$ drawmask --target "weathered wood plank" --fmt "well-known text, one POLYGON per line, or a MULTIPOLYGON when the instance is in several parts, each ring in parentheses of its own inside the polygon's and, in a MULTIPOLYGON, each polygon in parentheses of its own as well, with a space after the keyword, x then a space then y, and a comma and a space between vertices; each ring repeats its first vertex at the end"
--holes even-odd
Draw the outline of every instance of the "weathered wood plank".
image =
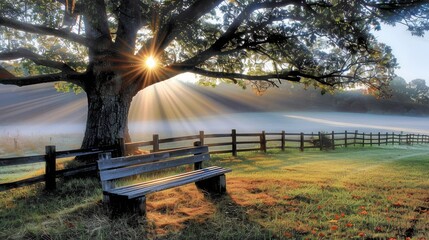
POLYGON ((260 148, 250 148, 248 149, 238 149, 237 152, 254 151, 259 151, 262 149, 260 148))
POLYGON ((187 184, 196 182, 200 181, 225 174, 227 171, 221 172, 223 171, 219 171, 215 172, 212 172, 195 175, 194 175, 174 181, 166 182, 142 189, 127 193, 126 196, 130 199, 138 197, 152 193, 180 186, 187 184))
POLYGON ((55 157, 56 151, 56 147, 54 146, 46 146, 45 148, 46 154, 45 175, 45 189, 49 191, 52 191, 56 189, 56 155, 55 157))
POLYGON ((160 138, 159 143, 167 143, 180 141, 191 140, 199 139, 200 137, 200 135, 192 135, 190 136, 176 137, 161 139, 160 138))
POLYGON ((108 151, 115 151, 117 150, 117 146, 107 146, 105 147, 96 148, 82 149, 71 150, 61 151, 57 151, 56 153, 56 157, 58 158, 62 158, 80 156, 91 155, 100 153, 108 151))
POLYGON ((138 189, 134 191, 128 192, 121 195, 125 195, 130 199, 136 198, 151 193, 171 188, 206 179, 224 174, 231 171, 232 170, 226 169, 221 169, 223 170, 210 171, 202 172, 204 173, 195 174, 171 181, 162 181, 158 184, 155 184, 149 187, 138 189))
POLYGON ((211 156, 207 153, 203 154, 175 159, 171 161, 164 161, 154 162, 147 164, 142 164, 133 166, 114 169, 100 171, 100 177, 102 181, 116 179, 135 175, 143 173, 148 172, 154 171, 162 169, 176 167, 181 165, 190 164, 201 161, 209 160, 211 156))
POLYGON ((165 177, 151 180, 121 187, 117 187, 117 188, 106 191, 107 193, 114 194, 122 194, 128 192, 146 187, 152 186, 158 184, 162 182, 173 181, 182 178, 197 174, 200 174, 209 171, 215 171, 223 169, 223 168, 215 166, 211 167, 192 171, 179 174, 165 177))
POLYGON ((153 145, 153 141, 142 141, 138 142, 134 142, 126 143, 125 144, 126 149, 131 149, 140 147, 149 146, 153 145))
POLYGON ((21 157, 5 158, 0 158, 0 166, 6 166, 17 165, 34 163, 45 162, 45 155, 38 155, 34 156, 21 157))
POLYGON ((239 137, 259 137, 260 135, 260 133, 237 133, 236 136, 239 137))
POLYGON ((232 142, 223 142, 221 143, 209 143, 205 145, 209 147, 222 146, 231 146, 232 144, 232 142))
POLYGON ((209 153, 216 154, 220 154, 231 153, 234 151, 230 150, 220 150, 216 151, 212 151, 209 153))
POLYGON ((231 137, 231 134, 205 134, 204 137, 207 138, 224 138, 231 137))
POLYGON ((124 157, 99 160, 98 163, 99 170, 104 170, 121 167, 132 165, 141 164, 159 161, 165 159, 179 156, 206 153, 208 152, 208 146, 199 146, 201 147, 183 148, 171 151, 160 151, 155 153, 124 157))

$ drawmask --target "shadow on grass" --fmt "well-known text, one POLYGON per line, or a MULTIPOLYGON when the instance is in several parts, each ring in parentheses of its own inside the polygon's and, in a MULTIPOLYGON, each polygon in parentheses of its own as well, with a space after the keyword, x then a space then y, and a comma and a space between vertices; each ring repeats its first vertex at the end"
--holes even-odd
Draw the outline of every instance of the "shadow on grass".
POLYGON ((58 190, 51 192, 45 192, 42 184, 0 193, 0 239, 268 239, 273 237, 271 233, 250 219, 245 209, 236 204, 228 195, 215 198, 206 197, 193 186, 184 187, 162 192, 152 197, 152 207, 150 215, 146 218, 132 215, 125 215, 112 219, 110 211, 107 207, 102 205, 101 200, 102 193, 97 179, 91 178, 70 180, 58 183, 58 190), (164 225, 162 235, 156 222, 157 218, 163 218, 168 220, 169 217, 176 218, 172 224, 164 225), (189 213, 182 222, 181 217, 187 210, 189 213), (196 196, 201 199, 194 203, 190 200, 196 196), (171 210, 172 216, 164 213, 171 210), (179 224, 174 224, 175 220, 179 220, 179 224), (157 200, 167 198, 164 202, 157 200), (181 202, 178 208, 177 201, 181 202), (202 211, 201 215, 198 211, 202 211))
POLYGON ((214 198, 210 198, 210 200, 214 205, 216 209, 213 215, 204 222, 190 220, 186 224, 185 228, 177 232, 170 233, 156 239, 279 239, 269 231, 259 224, 253 221, 246 212, 246 208, 239 205, 228 195, 214 198))

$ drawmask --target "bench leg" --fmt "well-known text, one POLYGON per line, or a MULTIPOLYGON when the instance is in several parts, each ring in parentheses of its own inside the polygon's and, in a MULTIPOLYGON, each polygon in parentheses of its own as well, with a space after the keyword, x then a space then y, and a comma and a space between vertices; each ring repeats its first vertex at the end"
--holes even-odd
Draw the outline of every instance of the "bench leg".
POLYGON ((109 204, 112 210, 112 213, 114 216, 121 215, 124 213, 139 214, 137 215, 144 216, 146 213, 146 198, 145 196, 138 198, 133 199, 129 199, 125 197, 119 196, 112 196, 114 195, 110 196, 110 202, 109 204))
POLYGON ((197 182, 195 183, 198 188, 209 193, 209 194, 214 195, 224 194, 226 191, 226 178, 224 174, 219 176, 218 176, 197 182))

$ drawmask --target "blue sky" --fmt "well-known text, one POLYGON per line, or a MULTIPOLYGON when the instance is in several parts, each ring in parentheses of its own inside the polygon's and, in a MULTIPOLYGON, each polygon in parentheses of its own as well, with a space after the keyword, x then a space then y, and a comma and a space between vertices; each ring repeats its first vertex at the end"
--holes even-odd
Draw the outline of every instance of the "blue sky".
POLYGON ((397 75, 404 78, 408 82, 416 78, 425 79, 429 85, 429 32, 426 32, 425 36, 423 37, 412 36, 410 32, 406 31, 406 27, 399 25, 393 26, 383 26, 382 30, 374 33, 380 42, 383 42, 392 47, 394 53, 401 68, 396 70, 397 75))

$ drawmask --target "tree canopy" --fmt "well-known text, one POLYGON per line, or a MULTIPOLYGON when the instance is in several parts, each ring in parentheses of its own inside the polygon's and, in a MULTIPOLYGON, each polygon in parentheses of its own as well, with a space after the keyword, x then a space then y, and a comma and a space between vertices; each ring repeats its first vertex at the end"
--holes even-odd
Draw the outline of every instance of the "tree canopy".
POLYGON ((101 135, 95 140, 89 141, 85 145, 93 145, 110 142, 103 139, 116 137, 126 130, 126 123, 117 116, 112 116, 111 111, 126 115, 132 98, 137 92, 148 86, 186 72, 195 73, 205 82, 210 82, 209 78, 216 78, 242 85, 250 84, 260 90, 279 84, 284 80, 322 87, 328 90, 364 85, 376 92, 383 90, 394 75, 394 69, 397 64, 390 48, 376 39, 372 33, 380 29, 383 24, 405 24, 414 35, 423 35, 429 28, 429 4, 427 0, 254 0, 90 0, 3 0, 0 4, 0 70, 10 72, 15 77, 2 77, 0 83, 21 86, 49 82, 65 81, 56 85, 60 89, 84 90, 88 96, 89 117, 98 121, 87 123, 87 134, 101 135), (105 122, 122 122, 106 135, 88 130, 98 125, 109 125, 105 122), (145 64, 148 58, 153 59, 151 68, 145 64), (101 107, 108 105, 107 97, 112 103, 110 107, 101 107))

